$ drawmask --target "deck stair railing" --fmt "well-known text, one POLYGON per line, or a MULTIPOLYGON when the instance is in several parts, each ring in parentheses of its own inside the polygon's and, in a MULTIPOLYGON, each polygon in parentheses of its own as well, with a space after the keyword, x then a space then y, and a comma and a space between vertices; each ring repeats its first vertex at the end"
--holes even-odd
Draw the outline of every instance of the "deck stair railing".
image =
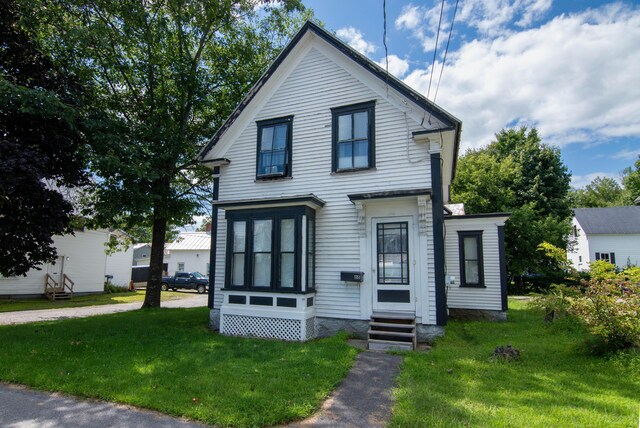
POLYGON ((73 291, 74 283, 67 274, 63 274, 62 277, 61 283, 58 283, 48 272, 45 276, 45 293, 46 297, 52 301, 59 300, 70 300, 73 296, 73 291))

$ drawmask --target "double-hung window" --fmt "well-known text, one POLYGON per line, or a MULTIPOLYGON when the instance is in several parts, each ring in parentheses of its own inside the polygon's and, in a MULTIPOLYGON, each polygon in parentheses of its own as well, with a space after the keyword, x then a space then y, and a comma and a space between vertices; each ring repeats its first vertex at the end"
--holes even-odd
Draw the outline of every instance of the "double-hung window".
POLYGON ((268 179, 291 176, 292 152, 292 126, 293 116, 262 121, 257 122, 258 134, 257 148, 256 177, 259 179, 268 179))
POLYGON ((290 207, 275 209, 236 210, 227 212, 228 228, 226 282, 226 287, 232 289, 247 289, 259 291, 308 291, 313 289, 315 244, 314 211, 305 207, 290 207), (303 261, 306 262, 306 278, 303 278, 303 261))
POLYGON ((482 231, 458 231, 459 243, 459 256, 461 272, 461 286, 466 287, 485 287, 484 282, 482 240, 482 231))
POLYGON ((333 154, 332 169, 335 172, 349 171, 372 168, 375 166, 375 102, 368 102, 359 104, 336 108, 332 109, 332 129, 333 139, 332 150, 333 154))

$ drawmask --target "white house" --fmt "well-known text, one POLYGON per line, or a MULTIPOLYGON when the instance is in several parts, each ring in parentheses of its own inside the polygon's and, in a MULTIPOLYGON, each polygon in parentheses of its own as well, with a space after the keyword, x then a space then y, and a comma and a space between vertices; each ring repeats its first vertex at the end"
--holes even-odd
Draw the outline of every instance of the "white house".
POLYGON ((194 272, 199 272, 205 275, 209 275, 209 270, 211 237, 209 233, 203 232, 184 232, 179 235, 174 242, 165 245, 164 254, 164 259, 165 269, 168 273, 173 274, 179 271, 194 272))
POLYGON ((597 260, 606 260, 620 268, 640 265, 640 206, 625 206, 621 207, 597 208, 575 208, 572 222, 573 236, 576 242, 572 250, 568 252, 567 256, 573 267, 579 270, 588 270, 590 262, 597 260))
POLYGON ((101 293, 104 289, 105 275, 113 275, 112 283, 119 285, 127 285, 130 277, 133 254, 133 249, 116 253, 108 257, 105 251, 105 246, 112 232, 105 230, 75 230, 75 235, 53 236, 53 245, 56 249, 58 256, 56 262, 43 265, 41 270, 31 269, 26 276, 0 277, 0 296, 6 297, 21 296, 37 296, 45 294, 45 280, 49 274, 51 283, 62 284, 64 280, 69 284, 73 283, 73 294, 80 294, 101 293))
POLYGON ((200 161, 214 170, 215 179, 210 286, 211 324, 225 334, 301 340, 328 335, 342 329, 369 338, 370 347, 414 345, 416 339, 427 340, 443 333, 449 311, 474 311, 504 319, 507 310, 502 227, 508 214, 454 216, 445 207, 454 173, 460 138, 461 122, 314 23, 307 22, 247 95, 198 156, 200 161))

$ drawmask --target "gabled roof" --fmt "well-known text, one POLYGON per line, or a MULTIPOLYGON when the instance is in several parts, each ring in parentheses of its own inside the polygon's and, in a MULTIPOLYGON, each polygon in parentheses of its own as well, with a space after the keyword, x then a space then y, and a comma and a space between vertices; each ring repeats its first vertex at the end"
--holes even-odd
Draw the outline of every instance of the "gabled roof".
POLYGON ((447 125, 445 129, 455 131, 453 161, 453 172, 455 168, 458 153, 461 127, 461 121, 453 116, 395 77, 389 74, 378 65, 343 42, 326 30, 311 21, 307 21, 278 56, 224 123, 197 156, 198 161, 202 161, 239 116, 281 64, 295 46, 307 32, 312 32, 340 51, 375 76, 383 81, 419 107, 428 112, 436 119, 447 125))
POLYGON ((203 250, 210 251, 211 235, 205 232, 184 232, 179 235, 177 239, 173 242, 165 245, 165 250, 203 250))
POLYGON ((586 234, 640 234, 640 206, 623 206, 621 207, 599 208, 578 208, 574 209, 574 214, 576 219, 586 234))

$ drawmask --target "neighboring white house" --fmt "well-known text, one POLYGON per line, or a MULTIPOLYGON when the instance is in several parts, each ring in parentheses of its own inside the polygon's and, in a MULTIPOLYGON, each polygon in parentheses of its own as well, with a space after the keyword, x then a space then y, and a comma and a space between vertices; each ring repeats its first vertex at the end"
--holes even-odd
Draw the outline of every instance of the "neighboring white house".
POLYGON ((76 230, 75 235, 53 236, 53 245, 57 250, 58 256, 56 262, 43 265, 41 270, 31 269, 26 276, 7 277, 0 277, 0 296, 8 297, 15 296, 35 296, 44 294, 46 274, 50 275, 56 283, 60 284, 64 274, 74 283, 73 290, 75 294, 101 293, 104 289, 105 275, 110 274, 120 284, 127 285, 130 276, 133 253, 132 249, 106 257, 105 246, 111 233, 107 230, 76 230), (109 269, 107 269, 107 259, 111 259, 109 263, 109 269))
MULTIPOLYGON (((314 23, 306 23, 201 152, 198 159, 215 171, 214 202, 212 243, 214 266, 210 290, 211 324, 225 334, 304 340, 328 335, 343 329, 368 338, 370 347, 423 340, 443 334, 449 311, 477 311, 495 318, 505 318, 507 309, 503 230, 508 214, 455 215, 443 205, 449 202, 449 186, 453 179, 460 140, 461 122, 314 23)), ((455 214, 465 212, 456 206, 455 214)))
POLYGON ((138 243, 133 246, 134 250, 133 259, 133 266, 148 266, 150 258, 151 250, 151 245, 148 243, 138 243))
POLYGON ((167 266, 166 269, 168 273, 173 275, 176 271, 195 272, 199 272, 205 276, 209 276, 209 264, 211 237, 209 233, 205 232, 183 232, 178 236, 174 242, 165 244, 164 255, 164 262, 167 266))
POLYGON ((590 262, 597 260, 606 260, 620 268, 640 265, 640 206, 625 206, 621 207, 599 208, 574 208, 574 216, 572 220, 572 227, 575 244, 572 250, 568 252, 567 256, 573 267, 579 270, 588 270, 590 262))

